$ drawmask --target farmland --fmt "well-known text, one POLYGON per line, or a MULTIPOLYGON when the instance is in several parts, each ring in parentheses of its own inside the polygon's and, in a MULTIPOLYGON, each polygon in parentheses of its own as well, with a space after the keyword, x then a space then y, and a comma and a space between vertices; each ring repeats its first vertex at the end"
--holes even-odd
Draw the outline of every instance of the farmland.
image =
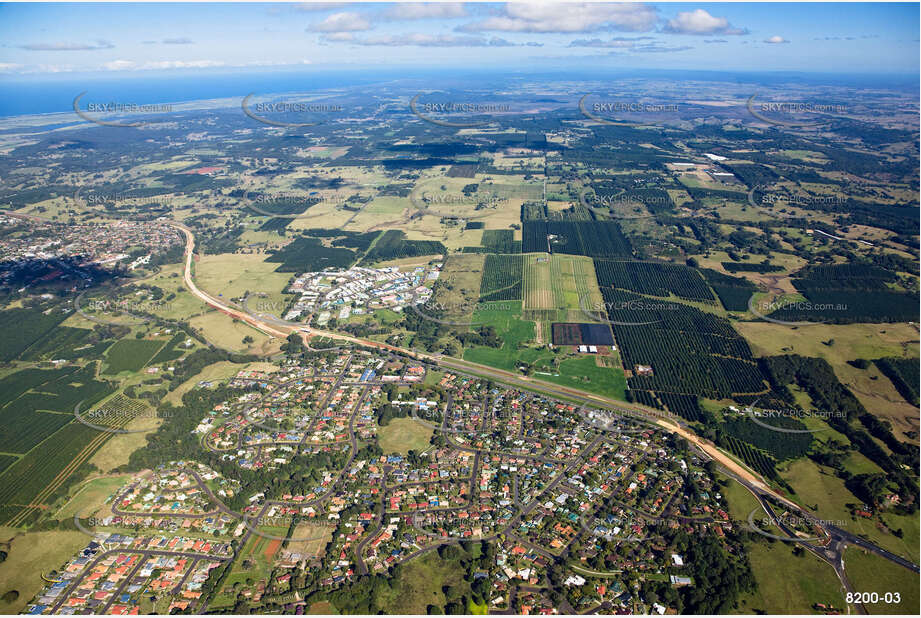
POLYGON ((514 231, 510 229, 495 230, 491 229, 485 229, 482 234, 481 245, 486 252, 500 254, 512 254, 521 252, 521 241, 514 241, 514 231))
POLYGON ((165 344, 165 340, 133 339, 124 339, 117 342, 107 351, 106 358, 107 366, 104 373, 112 375, 124 372, 135 372, 144 367, 165 344))
POLYGON ((523 261, 528 256, 514 255, 498 255, 488 254, 485 259, 480 287, 480 301, 522 300, 522 281, 523 261))
POLYGON ((599 286, 617 288, 648 295, 666 297, 674 295, 685 300, 713 302, 713 295, 705 281, 696 270, 684 266, 660 263, 615 261, 609 260, 595 260, 595 267, 599 286))
POLYGON ((826 321, 840 323, 863 322, 897 322, 918 321, 918 311, 917 294, 890 287, 897 279, 894 274, 883 269, 860 265, 834 265, 810 267, 801 272, 792 281, 797 290, 811 302, 812 306, 802 308, 795 306, 782 308, 772 313, 772 317, 788 321, 826 321))
POLYGON ((25 453, 73 420, 73 408, 82 401, 86 409, 111 391, 107 383, 96 381, 94 377, 95 364, 91 364, 82 369, 68 367, 56 370, 28 369, 8 375, 0 381, 6 404, 0 410, 0 417, 3 421, 0 432, 6 452, 25 453))
POLYGON ((592 314, 587 311, 597 307, 602 300, 595 278, 595 273, 589 258, 557 254, 552 255, 537 253, 524 256, 523 288, 524 314, 526 318, 545 322, 558 321, 594 321, 592 314))
MULTIPOLYGON (((681 7, 664 9, 626 41, 594 38, 619 26, 601 7, 586 20, 509 7, 347 9, 350 24, 366 15, 374 30, 339 31, 345 9, 325 7, 273 17, 307 30, 332 56, 369 53, 387 70, 341 71, 286 94, 268 90, 295 72, 262 70, 252 88, 266 105, 302 99, 338 110, 311 124, 259 122, 236 100, 180 101, 167 122, 123 131, 95 126, 51 113, 8 119, 0 136, 0 179, 7 210, 0 217, 0 522, 8 533, 0 542, 0 579, 23 595, 0 608, 37 613, 285 614, 310 613, 718 615, 739 612, 821 613, 820 602, 852 615, 834 570, 801 545, 767 541, 746 526, 761 490, 789 500, 786 516, 812 514, 904 558, 918 562, 918 222, 917 89, 884 85, 895 75, 768 78, 756 73, 583 79, 579 70, 557 77, 523 71, 467 83, 453 71, 391 79, 393 53, 430 60, 484 45, 487 56, 540 54, 544 29, 575 58, 682 62, 684 44, 722 40, 689 36, 681 7), (767 100, 847 102, 846 115, 816 115, 807 127, 768 123, 747 112, 756 90, 767 100), (133 537, 97 537, 117 560, 94 574, 82 570, 97 554, 68 536, 75 516, 119 516, 97 529, 133 537), (129 546, 163 548, 147 584, 121 561, 129 546), (672 111, 586 114, 582 104, 629 99, 672 111), (446 112, 444 100, 505 108, 499 113, 446 112), (208 577, 203 552, 225 565, 208 577), (415 18, 390 38, 397 15, 415 18), (145 306, 132 317, 121 305, 145 306)), ((881 590, 918 581, 850 548, 843 563, 852 585, 881 590)), ((815 36, 765 48, 745 11, 710 15, 733 49, 796 51, 815 36)), ((195 36, 196 46, 156 47, 167 35, 152 30, 150 52, 194 53, 214 37, 195 36)), ((874 49, 874 44, 826 39, 822 47, 874 49)), ((829 543, 828 562, 839 563, 841 543, 829 543)))
POLYGON ((607 288, 602 288, 609 318, 614 324, 613 329, 627 370, 634 370, 640 365, 652 367, 652 376, 634 376, 629 380, 631 388, 697 395, 719 399, 736 394, 754 394, 766 391, 766 386, 752 356, 747 342, 736 333, 728 321, 688 306, 672 302, 650 301, 644 297, 607 288))
POLYGON ((0 312, 0 335, 3 339, 4 344, 0 353, 0 361, 7 362, 17 358, 34 343, 50 332, 63 321, 67 318, 67 314, 59 310, 47 313, 24 308, 16 308, 0 312))
POLYGON ((585 310, 595 307, 601 302, 601 296, 596 278, 596 271, 590 258, 558 254, 552 254, 550 258, 550 280, 553 297, 554 306, 561 310, 556 319, 579 321, 592 320, 585 310))
POLYGON ((70 478, 91 455, 111 436, 74 421, 64 427, 47 439, 55 445, 54 449, 34 449, 0 475, 0 518, 8 525, 18 525, 36 518, 40 513, 39 506, 52 499, 70 482, 70 478), (25 508, 12 505, 36 505, 25 508))
POLYGON ((746 279, 728 276, 710 269, 702 269, 702 274, 716 294, 722 304, 727 311, 739 311, 746 312, 753 294, 757 291, 757 287, 746 279))
POLYGON ((554 345, 602 345, 609 346, 614 344, 609 325, 603 324, 563 323, 553 323, 552 328, 552 341, 554 345))
POLYGON ((280 263, 275 270, 281 273, 290 273, 308 271, 318 271, 329 268, 347 268, 356 260, 357 254, 354 250, 342 247, 330 247, 325 245, 321 239, 307 236, 302 236, 296 238, 283 248, 275 252, 264 261, 272 263, 280 263))
POLYGON ((549 254, 525 254, 523 268, 523 318, 533 320, 551 320, 556 319, 558 306, 554 299, 549 254))
POLYGON ((441 242, 432 240, 410 240, 406 238, 406 234, 401 230, 387 230, 374 243, 362 261, 363 266, 377 262, 411 257, 446 254, 447 250, 441 242))
POLYGON ((628 257, 632 255, 632 246, 623 234, 619 224, 612 221, 551 221, 529 220, 522 223, 523 231, 522 251, 526 253, 539 252, 547 252, 580 255, 592 257, 628 257))

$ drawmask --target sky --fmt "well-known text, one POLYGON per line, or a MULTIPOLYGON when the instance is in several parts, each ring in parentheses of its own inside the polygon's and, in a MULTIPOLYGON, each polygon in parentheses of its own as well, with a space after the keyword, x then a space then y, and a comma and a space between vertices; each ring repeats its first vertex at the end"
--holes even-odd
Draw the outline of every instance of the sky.
POLYGON ((149 71, 197 71, 234 68, 335 67, 452 67, 536 70, 543 68, 656 69, 688 69, 726 71, 797 71, 815 73, 888 73, 919 75, 919 4, 915 3, 541 3, 370 3, 22 4, 0 4, 0 76, 107 72, 117 76, 149 71))

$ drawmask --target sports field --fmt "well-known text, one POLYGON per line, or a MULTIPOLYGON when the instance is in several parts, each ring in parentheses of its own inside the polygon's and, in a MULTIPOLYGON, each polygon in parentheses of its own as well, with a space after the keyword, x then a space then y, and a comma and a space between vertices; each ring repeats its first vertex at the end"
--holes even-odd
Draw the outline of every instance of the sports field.
POLYGON ((414 450, 418 453, 426 449, 429 445, 429 441, 434 430, 410 418, 397 418, 390 421, 387 425, 379 427, 377 435, 381 448, 385 454, 396 453, 406 455, 409 450, 414 450))

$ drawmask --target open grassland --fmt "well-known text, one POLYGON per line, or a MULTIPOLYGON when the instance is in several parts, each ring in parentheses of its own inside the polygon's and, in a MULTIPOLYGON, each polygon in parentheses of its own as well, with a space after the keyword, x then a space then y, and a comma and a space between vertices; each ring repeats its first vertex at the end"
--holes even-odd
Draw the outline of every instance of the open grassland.
POLYGON ((864 604, 871 615, 889 615, 894 614, 919 615, 919 578, 917 573, 856 547, 847 547, 844 558, 846 573, 855 591, 875 593, 879 594, 879 602, 864 604), (886 603, 883 596, 887 593, 899 593, 899 603, 886 603))
POLYGON ((280 349, 281 341, 262 333, 241 320, 237 320, 217 310, 211 310, 203 315, 192 318, 189 322, 193 328, 199 329, 206 340, 215 345, 233 352, 252 354, 271 355, 277 353, 280 349), (253 338, 253 343, 243 343, 243 339, 248 336, 253 338))
MULTIPOLYGON (((783 542, 771 542, 755 535, 750 546, 749 558, 758 587, 757 591, 744 595, 741 599, 739 613, 751 613, 757 610, 773 614, 814 613, 811 606, 817 602, 833 605, 840 608, 844 608, 844 599, 836 576, 830 566, 808 553, 798 557, 792 554, 792 546, 783 542)), ((729 485, 721 490, 727 501, 732 519, 746 521, 751 513, 755 510, 755 519, 760 521, 765 515, 758 501, 748 490, 735 480, 729 478, 729 485)))
POLYGON ((443 608, 446 602, 443 588, 448 586, 459 587, 462 593, 469 596, 469 586, 463 579, 463 573, 456 562, 441 560, 435 552, 430 552, 408 562, 403 567, 398 586, 384 591, 381 600, 387 613, 417 615, 425 614, 429 605, 443 608))
POLYGON ((149 285, 161 288, 164 292, 165 297, 176 295, 168 301, 149 303, 151 313, 165 319, 184 320, 205 310, 205 305, 187 290, 182 279, 183 265, 176 264, 162 266, 160 271, 145 281, 149 285))
POLYGON ((423 216, 407 223, 396 226, 406 232, 408 240, 424 240, 441 242, 450 251, 457 251, 464 247, 478 243, 480 238, 479 230, 465 230, 463 225, 444 226, 440 224, 438 218, 430 216, 423 216))
POLYGON ((293 552, 297 552, 312 556, 320 556, 331 539, 335 530, 335 526, 319 526, 314 523, 305 522, 297 525, 291 536, 293 540, 288 545, 287 550, 293 552))
MULTIPOLYGON (((761 510, 762 508, 756 498, 743 486, 737 481, 733 479, 728 479, 729 485, 722 489, 721 492, 726 498, 732 518, 739 520, 747 520, 750 513, 754 510, 761 510)), ((757 513, 755 517, 760 517, 757 513)))
POLYGON ((918 431, 918 410, 903 399, 889 380, 873 365, 864 370, 848 364, 847 360, 864 359, 870 360, 883 357, 919 358, 918 330, 914 325, 904 323, 884 324, 849 324, 845 325, 815 324, 800 326, 794 330, 789 326, 765 322, 735 322, 734 327, 750 344, 756 357, 786 354, 825 358, 833 368, 838 379, 854 393, 869 412, 892 423, 894 433, 901 439, 907 439, 903 431, 918 431))
POLYGON ((526 349, 520 349, 520 345, 534 338, 534 323, 521 318, 520 301, 497 301, 486 303, 481 303, 472 317, 477 326, 491 326, 495 328, 499 337, 503 340, 503 346, 499 348, 476 346, 465 349, 463 357, 466 360, 508 370, 515 370, 526 349))
POLYGON ((344 209, 342 202, 324 201, 311 206, 304 214, 291 219, 286 229, 292 231, 296 231, 319 228, 328 229, 341 229, 354 213, 344 209))
POLYGON ((128 423, 125 428, 130 430, 143 429, 149 429, 149 431, 140 431, 124 434, 116 434, 95 453, 89 462, 104 473, 108 473, 123 465, 127 465, 131 454, 138 449, 146 446, 148 436, 155 432, 161 423, 163 419, 137 418, 128 423))
POLYGON ((792 463, 781 475, 796 491, 795 500, 806 507, 818 505, 818 510, 814 511, 817 517, 835 524, 853 534, 864 535, 873 542, 888 550, 917 562, 919 558, 918 543, 910 544, 907 539, 917 539, 919 526, 918 518, 890 518, 893 525, 903 528, 903 539, 882 528, 876 521, 857 516, 852 516, 849 504, 860 504, 860 500, 847 489, 841 479, 834 475, 830 469, 822 467, 808 459, 801 459, 792 463))
POLYGON ((806 551, 800 556, 793 555, 790 544, 778 541, 771 543, 765 538, 758 536, 750 548, 749 557, 758 588, 756 592, 742 596, 739 613, 796 614, 819 614, 812 606, 816 603, 822 603, 843 610, 845 606, 843 591, 832 567, 806 551))
POLYGON ((361 209, 350 217, 349 223, 345 230, 365 232, 398 225, 406 220, 413 211, 409 199, 393 196, 378 196, 366 204, 355 204, 361 209))
POLYGON ((561 361, 556 369, 545 365, 533 376, 537 379, 560 385, 584 390, 620 400, 625 400, 626 380, 622 369, 609 367, 600 365, 600 357, 593 355, 586 355, 561 361))
POLYGON ((739 199, 731 201, 724 201, 715 206, 710 210, 704 209, 704 212, 713 213, 718 213, 721 219, 727 219, 735 221, 744 221, 753 223, 771 219, 772 217, 762 210, 752 207, 747 201, 744 196, 739 195, 739 199))
POLYGON ((225 299, 241 297, 245 292, 277 292, 283 290, 290 278, 290 273, 274 273, 279 264, 264 261, 266 256, 261 254, 225 254, 203 255, 196 264, 195 278, 198 286, 213 295, 220 295, 225 299))
MULTIPOLYGON (((232 607, 236 600, 237 594, 234 588, 253 588, 246 581, 250 580, 254 585, 261 581, 266 581, 271 571, 272 563, 266 555, 266 549, 271 545, 278 544, 267 537, 253 534, 240 552, 240 557, 235 562, 220 591, 216 594, 212 603, 212 607, 232 607), (245 569, 244 564, 250 567, 245 569)), ((259 526, 259 530, 268 535, 283 536, 287 535, 287 528, 259 526)))
POLYGON ((313 603, 305 613, 308 615, 338 615, 338 611, 334 608, 330 602, 326 601, 313 603))
MULTIPOLYGON (((771 252, 769 256, 757 255, 752 255, 746 260, 739 260, 739 264, 753 264, 762 262, 768 256, 771 263, 779 265, 789 271, 797 270, 807 263, 796 255, 778 252, 771 252)), ((711 250, 709 255, 695 256, 701 266, 735 276, 746 276, 758 273, 744 272, 732 273, 723 268, 722 264, 735 262, 725 250, 711 250)), ((732 233, 736 228, 732 226, 721 226, 721 231, 726 234, 732 233)), ((746 226, 744 231, 755 232, 757 228, 746 226)))
POLYGON ((433 296, 433 306, 441 310, 448 320, 460 322, 468 322, 475 309, 479 298, 480 286, 485 258, 484 254, 452 254, 446 260, 433 296))
MULTIPOLYGON (((381 268, 395 266, 399 268, 403 271, 411 270, 418 266, 424 266, 435 260, 435 258, 440 256, 414 256, 384 261, 375 263, 375 267, 381 268)), ((474 232, 478 230, 470 230, 470 232, 474 232)))
POLYGON ((117 475, 102 476, 89 479, 81 483, 73 489, 64 503, 54 514, 51 518, 61 520, 77 516, 83 518, 92 516, 103 507, 107 499, 122 487, 132 477, 127 474, 115 474, 117 475))
POLYGON ((7 559, 0 564, 0 596, 13 589, 19 592, 18 600, 11 602, 0 601, 0 613, 9 615, 21 612, 25 607, 46 584, 41 577, 43 572, 47 574, 50 570, 59 568, 79 550, 86 546, 91 539, 82 532, 72 531, 49 531, 24 533, 4 526, 0 531, 0 543, 9 545, 2 548, 9 553, 7 559))
POLYGON ((428 448, 433 429, 410 418, 397 418, 392 420, 386 425, 380 426, 377 433, 378 440, 382 450, 385 454, 396 453, 406 455, 409 450, 414 450, 418 453, 428 448))

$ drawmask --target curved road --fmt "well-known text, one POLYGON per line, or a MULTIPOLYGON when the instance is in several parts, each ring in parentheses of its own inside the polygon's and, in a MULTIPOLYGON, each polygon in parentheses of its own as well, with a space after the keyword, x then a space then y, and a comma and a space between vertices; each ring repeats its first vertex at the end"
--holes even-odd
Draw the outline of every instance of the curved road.
MULTIPOLYGON (((314 336, 343 341, 357 345, 396 353, 458 371, 486 378, 512 386, 577 401, 651 421, 667 432, 679 435, 724 468, 728 475, 738 481, 759 499, 769 496, 804 517, 815 520, 815 516, 770 487, 760 476, 735 461, 711 442, 700 437, 685 425, 660 410, 633 403, 622 402, 572 388, 536 381, 526 376, 438 354, 425 353, 339 333, 312 329, 308 327, 281 326, 256 317, 236 308, 198 288, 192 277, 191 268, 195 245, 195 237, 191 230, 181 223, 170 221, 170 225, 180 230, 186 236, 184 279, 186 287, 200 300, 230 316, 241 320, 260 331, 283 339, 294 332, 299 332, 306 343, 314 336)), ((858 545, 917 573, 918 566, 861 538, 834 527, 827 528, 843 542, 858 545)))

